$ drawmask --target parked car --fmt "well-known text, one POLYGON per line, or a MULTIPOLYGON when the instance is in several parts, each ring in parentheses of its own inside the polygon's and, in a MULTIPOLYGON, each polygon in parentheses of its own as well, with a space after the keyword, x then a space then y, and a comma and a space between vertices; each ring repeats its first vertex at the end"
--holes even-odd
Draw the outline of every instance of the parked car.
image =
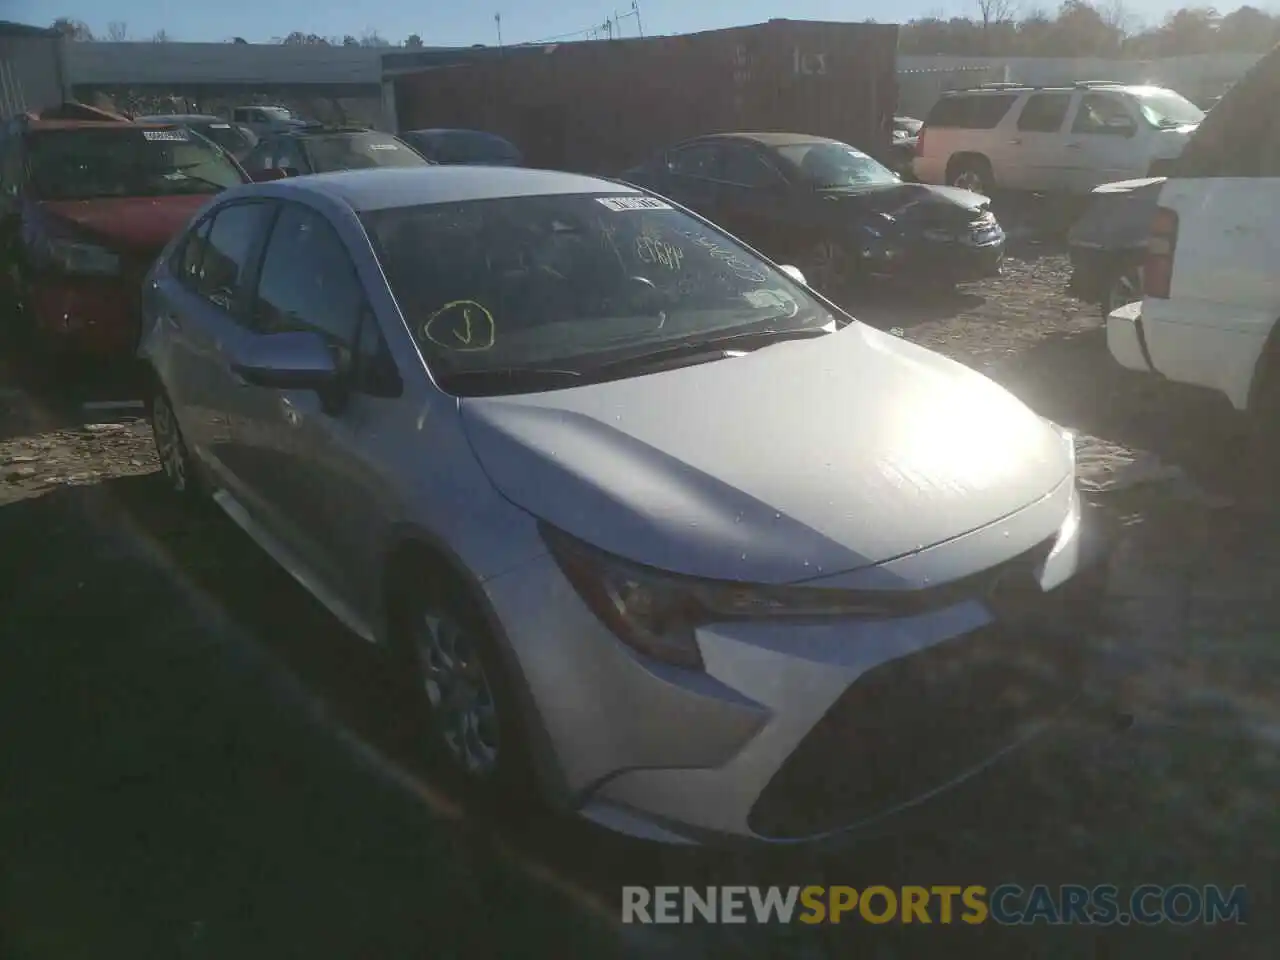
POLYGON ((230 122, 212 115, 190 114, 140 116, 134 119, 140 123, 181 125, 193 130, 210 140, 240 161, 256 145, 258 138, 248 127, 242 124, 230 122))
POLYGON ((922 183, 948 184, 986 194, 998 189, 1085 195, 1101 184, 1163 174, 1168 162, 1176 158, 1205 113, 1175 91, 1153 86, 1134 86, 1103 82, 1081 82, 1069 88, 1036 88, 1010 84, 987 84, 978 88, 944 94, 930 111, 918 140, 913 172, 922 183))
POLYGON ((470 164, 504 166, 522 166, 524 161, 521 151, 509 141, 497 135, 481 131, 458 129, 425 129, 401 133, 400 138, 418 150, 425 157, 439 164, 470 164))
POLYGON ((617 181, 531 169, 444 167, 352 171, 243 186, 220 197, 159 257, 146 285, 144 357, 154 376, 149 402, 159 457, 176 492, 211 499, 359 636, 386 646, 414 694, 441 753, 469 783, 523 799, 532 783, 557 804, 613 829, 665 841, 820 836, 901 808, 973 773, 1069 700, 1085 646, 1074 631, 1098 594, 1100 543, 1075 487, 1073 441, 975 370, 855 321, 706 220, 617 181))
POLYGON ((709 136, 683 142, 623 175, 624 179, 653 190, 705 216, 777 260, 796 263, 817 289, 828 290, 848 279, 875 275, 904 276, 916 281, 953 283, 999 272, 1005 237, 984 196, 961 190, 907 184, 869 156, 842 142, 800 134, 776 133, 741 133, 709 136))
POLYGON ((1092 192, 1089 205, 1068 231, 1068 242, 1072 267, 1070 290, 1075 297, 1100 306, 1104 319, 1115 308, 1142 298, 1142 269, 1147 253, 1149 230, 1164 178, 1147 178, 1099 186, 1092 192))
POLYGON ((908 117, 895 116, 893 120, 892 133, 889 156, 885 165, 905 179, 914 179, 913 165, 919 133, 923 126, 923 121, 908 117))
POLYGON ((237 107, 232 110, 231 120, 246 127, 259 137, 303 126, 309 122, 294 114, 290 109, 282 106, 249 106, 247 107, 237 107))
POLYGON ((1280 413, 1280 288, 1276 281, 1275 249, 1280 248, 1280 226, 1274 213, 1280 193, 1280 128, 1274 107, 1280 92, 1280 52, 1271 51, 1225 94, 1192 139, 1170 176, 1160 186, 1143 273, 1144 299, 1110 313, 1106 330, 1111 353, 1123 366, 1219 392, 1258 429, 1258 437, 1274 448, 1280 413))
POLYGON ((429 161, 399 138, 363 127, 342 127, 311 125, 265 136, 243 160, 244 166, 252 175, 272 169, 291 176, 375 167, 413 167, 430 165, 429 161))
POLYGON ((213 194, 246 181, 245 173, 219 148, 180 126, 119 121, 44 120, 25 117, 6 122, 0 133, 0 298, 0 315, 24 344, 54 354, 131 355, 138 342, 139 286, 156 253, 213 194))

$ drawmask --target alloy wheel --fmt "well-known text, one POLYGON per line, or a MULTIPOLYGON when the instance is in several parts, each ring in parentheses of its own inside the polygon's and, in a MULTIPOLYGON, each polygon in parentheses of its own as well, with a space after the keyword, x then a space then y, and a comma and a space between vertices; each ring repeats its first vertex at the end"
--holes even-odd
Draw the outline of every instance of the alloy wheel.
POLYGON ((419 617, 414 640, 422 684, 443 744, 453 761, 474 777, 486 778, 496 770, 499 756, 499 720, 491 685, 479 655, 477 644, 468 629, 447 613, 426 612, 419 617))
POLYGON ((803 273, 810 285, 821 292, 829 291, 839 279, 841 266, 842 252, 838 244, 830 241, 821 241, 812 246, 804 259, 803 273))
POLYGON ((986 193, 982 176, 978 171, 971 169, 963 169, 955 175, 952 185, 957 188, 980 194, 986 193))

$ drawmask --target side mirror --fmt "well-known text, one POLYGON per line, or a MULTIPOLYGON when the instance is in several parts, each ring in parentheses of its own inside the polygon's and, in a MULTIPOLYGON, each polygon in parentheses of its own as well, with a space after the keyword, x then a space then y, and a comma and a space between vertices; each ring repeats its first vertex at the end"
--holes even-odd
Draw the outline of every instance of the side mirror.
POLYGON ((284 170, 277 168, 267 168, 249 172, 250 182, 261 183, 270 182, 285 178, 289 175, 284 170))
POLYGON ((300 172, 297 168, 289 167, 281 167, 280 170, 283 177, 290 178, 300 176, 300 172))
POLYGON ((1105 125, 1108 132, 1118 135, 1127 136, 1131 136, 1136 132, 1137 126, 1131 118, 1116 116, 1108 119, 1105 125))
POLYGON ((295 389, 329 393, 341 382, 342 373, 337 360, 326 341, 318 334, 306 331, 290 332, 261 335, 253 339, 232 362, 232 370, 250 385, 281 390, 295 389))
POLYGON ((781 272, 797 283, 807 286, 807 281, 803 273, 796 266, 790 265, 780 265, 779 268, 781 272))

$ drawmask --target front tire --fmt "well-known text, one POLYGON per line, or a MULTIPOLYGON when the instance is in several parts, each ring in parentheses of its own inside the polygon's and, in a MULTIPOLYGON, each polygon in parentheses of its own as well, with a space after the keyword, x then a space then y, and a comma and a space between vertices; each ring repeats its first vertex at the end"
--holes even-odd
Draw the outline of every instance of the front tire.
POLYGON ((436 564, 415 565, 411 576, 401 576, 392 596, 392 655, 402 686, 408 694, 407 708, 417 717, 427 735, 427 753, 431 759, 439 759, 466 791, 493 802, 511 794, 526 798, 531 769, 525 739, 518 727, 516 701, 501 656, 484 619, 454 577, 442 576, 436 564))
POLYGON ((848 252, 840 243, 830 240, 820 240, 807 247, 798 258, 798 265, 810 287, 826 295, 834 291, 848 279, 848 252))

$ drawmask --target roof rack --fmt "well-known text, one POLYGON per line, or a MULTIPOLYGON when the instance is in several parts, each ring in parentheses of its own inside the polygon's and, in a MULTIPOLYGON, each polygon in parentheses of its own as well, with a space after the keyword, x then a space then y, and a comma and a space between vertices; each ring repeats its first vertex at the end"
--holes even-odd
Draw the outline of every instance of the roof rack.
POLYGON ((1078 88, 1087 88, 1097 86, 1122 86, 1126 84, 1122 81, 1104 80, 1077 80, 1073 85, 1078 88))

